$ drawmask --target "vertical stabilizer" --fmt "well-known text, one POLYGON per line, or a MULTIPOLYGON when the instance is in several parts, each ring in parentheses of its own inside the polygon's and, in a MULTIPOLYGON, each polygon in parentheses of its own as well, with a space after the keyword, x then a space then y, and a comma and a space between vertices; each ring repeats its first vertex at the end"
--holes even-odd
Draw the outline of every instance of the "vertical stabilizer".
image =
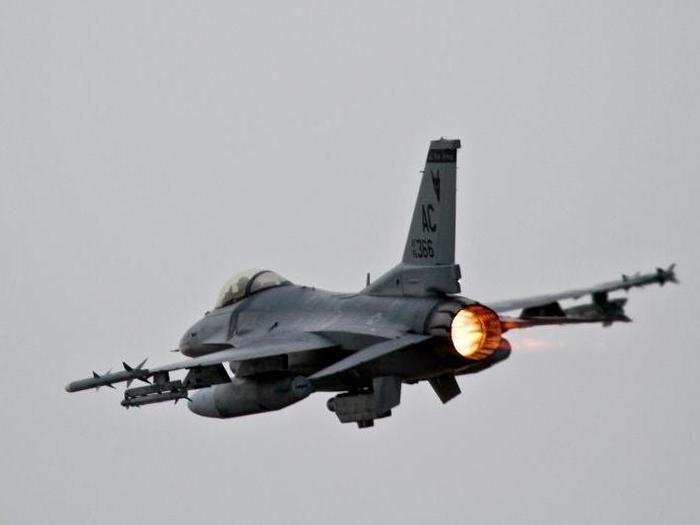
POLYGON ((460 144, 459 140, 440 139, 431 142, 411 222, 402 262, 408 264, 428 266, 454 264, 455 242, 456 158, 460 144))
POLYGON ((457 151, 461 147, 460 140, 442 139, 431 141, 412 217, 401 263, 382 276, 364 290, 366 294, 381 295, 423 296, 459 292, 460 271, 454 260, 455 246, 456 169, 457 151))

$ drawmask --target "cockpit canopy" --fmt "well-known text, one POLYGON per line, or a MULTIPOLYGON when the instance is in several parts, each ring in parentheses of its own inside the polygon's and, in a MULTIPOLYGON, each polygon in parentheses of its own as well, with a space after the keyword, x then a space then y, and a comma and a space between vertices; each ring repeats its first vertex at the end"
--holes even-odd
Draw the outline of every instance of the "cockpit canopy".
POLYGON ((266 289, 291 283, 273 271, 257 269, 251 269, 246 271, 235 274, 225 282, 218 295, 215 308, 219 308, 228 305, 252 294, 266 289))

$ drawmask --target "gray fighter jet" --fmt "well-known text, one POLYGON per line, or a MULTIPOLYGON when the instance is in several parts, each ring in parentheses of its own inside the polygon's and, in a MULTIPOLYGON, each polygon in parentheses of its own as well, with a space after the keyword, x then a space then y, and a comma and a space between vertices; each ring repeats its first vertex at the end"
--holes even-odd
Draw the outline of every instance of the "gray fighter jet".
POLYGON ((508 358, 512 349, 503 335, 509 330, 545 325, 630 322, 623 309, 627 299, 609 297, 610 292, 656 283, 677 282, 673 266, 643 275, 623 275, 621 279, 589 287, 534 297, 484 303, 460 295, 460 268, 455 262, 455 209, 456 163, 460 140, 439 139, 430 144, 402 260, 382 276, 357 293, 336 293, 293 283, 269 270, 251 270, 235 275, 223 285, 214 308, 185 332, 178 349, 188 359, 147 369, 144 361, 134 368, 123 362, 123 370, 68 383, 66 391, 73 392, 126 382, 122 405, 126 408, 186 398, 192 412, 205 417, 228 418, 277 410, 302 400, 314 392, 337 392, 326 404, 342 423, 354 422, 361 428, 372 426, 376 419, 387 417, 399 403, 402 384, 427 380, 443 404, 461 393, 456 376, 478 373, 508 358), (559 302, 585 297, 591 302, 563 308, 559 302), (187 371, 183 379, 172 379, 172 372, 187 371), (134 380, 144 381, 148 385, 130 387, 134 380))

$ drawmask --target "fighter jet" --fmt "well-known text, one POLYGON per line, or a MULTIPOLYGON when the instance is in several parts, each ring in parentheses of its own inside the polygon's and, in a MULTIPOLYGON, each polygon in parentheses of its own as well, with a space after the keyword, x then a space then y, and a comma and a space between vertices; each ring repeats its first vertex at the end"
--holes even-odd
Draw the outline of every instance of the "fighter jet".
POLYGON ((402 385, 427 381, 443 404, 461 394, 456 377, 481 372, 509 358, 511 347, 504 335, 510 330, 539 326, 596 323, 606 326, 631 320, 623 312, 627 298, 611 298, 609 293, 657 283, 677 282, 673 265, 646 274, 626 275, 607 283, 545 295, 495 302, 482 302, 459 295, 461 272, 455 258, 456 161, 460 140, 442 139, 431 141, 401 262, 374 281, 357 293, 337 293, 293 283, 271 270, 255 269, 236 274, 223 285, 213 309, 186 331, 177 349, 188 359, 147 369, 144 362, 132 367, 123 362, 123 370, 74 381, 66 386, 68 393, 126 382, 122 405, 126 408, 186 399, 190 410, 197 415, 225 419, 282 409, 317 392, 334 392, 326 406, 343 423, 355 423, 361 428, 373 426, 375 420, 388 417, 399 404, 402 385), (584 304, 562 307, 563 301, 587 298, 584 304), (172 379, 171 374, 182 370, 183 379, 172 379), (135 379, 146 386, 130 386, 135 379))

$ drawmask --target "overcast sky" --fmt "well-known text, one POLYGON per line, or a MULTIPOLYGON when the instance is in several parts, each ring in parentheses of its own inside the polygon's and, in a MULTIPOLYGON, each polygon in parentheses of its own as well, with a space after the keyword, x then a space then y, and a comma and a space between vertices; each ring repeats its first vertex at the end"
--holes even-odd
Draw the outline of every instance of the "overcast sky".
POLYGON ((3 359, 0 446, 0 523, 338 523, 688 523, 700 521, 700 330, 698 326, 700 198, 700 7, 694 1, 367 3, 357 7, 312 3, 99 2, 54 4, 4 0, 0 5, 0 341, 3 359), (509 360, 481 374, 460 379, 463 395, 443 407, 426 384, 406 387, 395 415, 367 431, 339 424, 320 394, 277 413, 224 421, 197 418, 180 403, 126 411, 119 406, 121 390, 67 395, 65 382, 148 356, 154 364, 169 362, 180 336, 215 300, 217 289, 231 273, 253 266, 270 267, 296 282, 344 292, 360 289, 368 270, 375 276, 399 261, 429 139, 460 138, 457 248, 465 295, 484 301, 555 291, 677 262, 682 285, 631 291, 628 326, 538 329, 509 336, 515 350, 509 360))

